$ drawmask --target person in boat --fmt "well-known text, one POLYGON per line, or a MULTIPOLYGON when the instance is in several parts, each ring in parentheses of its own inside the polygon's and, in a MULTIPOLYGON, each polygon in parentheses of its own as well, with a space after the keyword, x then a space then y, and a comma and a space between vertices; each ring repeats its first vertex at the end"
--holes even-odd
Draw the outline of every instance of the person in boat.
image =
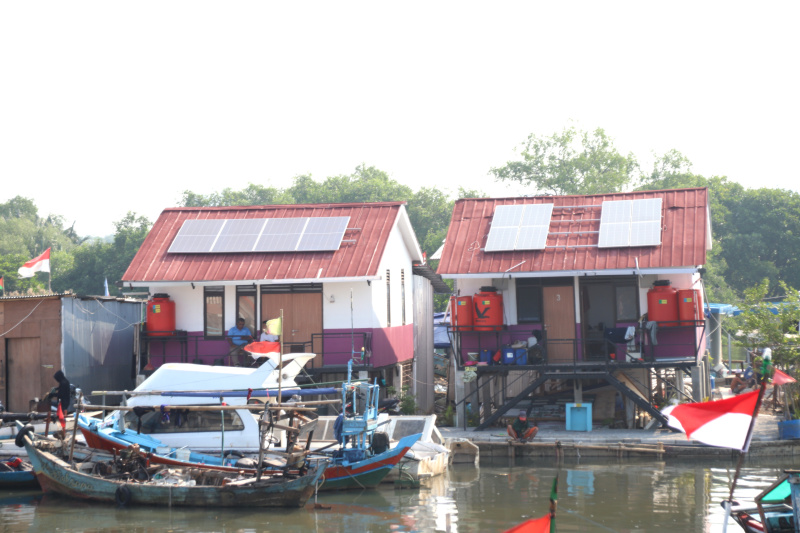
POLYGON ((532 441, 538 432, 538 427, 529 425, 525 411, 520 411, 513 423, 507 426, 507 432, 512 438, 521 442, 528 442, 532 441))
POLYGON ((264 320, 262 324, 262 328, 260 336, 259 341, 276 342, 280 339, 278 335, 273 335, 268 332, 267 321, 268 320, 264 320))
POLYGON ((240 317, 236 321, 236 325, 230 328, 227 335, 227 339, 230 346, 229 356, 237 356, 238 366, 246 366, 247 359, 248 355, 243 348, 248 344, 253 341, 253 337, 251 331, 246 327, 244 318, 240 317))

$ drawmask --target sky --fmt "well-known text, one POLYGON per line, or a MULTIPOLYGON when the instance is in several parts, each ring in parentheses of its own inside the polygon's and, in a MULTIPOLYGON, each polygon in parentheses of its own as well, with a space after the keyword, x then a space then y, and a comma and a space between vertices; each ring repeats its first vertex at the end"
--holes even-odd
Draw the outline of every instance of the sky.
POLYGON ((633 153, 646 169, 655 156, 676 148, 693 162, 693 171, 704 176, 726 176, 748 188, 770 187, 800 191, 800 171, 795 163, 800 143, 800 58, 800 2, 702 2, 540 1, 474 2, 193 1, 69 2, 0 2, 0 204, 19 195, 34 200, 40 216, 59 215, 81 235, 108 236, 129 211, 155 220, 163 209, 179 205, 184 191, 206 194, 258 184, 286 189, 297 175, 310 174, 317 180, 352 172, 360 164, 376 167, 414 190, 432 186, 454 193, 460 185, 498 197, 536 192, 495 183, 488 171, 518 157, 517 150, 529 135, 549 136, 572 125, 587 132, 602 127, 622 154, 633 153))

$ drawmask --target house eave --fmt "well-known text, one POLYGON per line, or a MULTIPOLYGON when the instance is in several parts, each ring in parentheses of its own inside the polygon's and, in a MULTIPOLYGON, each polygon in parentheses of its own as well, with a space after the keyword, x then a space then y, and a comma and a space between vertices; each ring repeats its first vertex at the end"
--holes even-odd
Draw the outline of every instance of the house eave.
POLYGON ((368 282, 381 280, 383 276, 378 275, 374 276, 343 277, 333 278, 271 279, 239 280, 186 280, 164 281, 122 281, 124 287, 161 287, 192 284, 196 286, 226 286, 288 284, 329 283, 337 283, 368 282))
POLYGON ((510 277, 519 278, 564 277, 612 276, 629 275, 676 274, 692 274, 697 273, 700 267, 692 266, 690 267, 656 268, 644 268, 638 269, 634 268, 624 269, 590 270, 571 270, 528 272, 496 272, 476 273, 454 274, 441 274, 442 278, 449 279, 467 279, 471 278, 478 279, 510 277))

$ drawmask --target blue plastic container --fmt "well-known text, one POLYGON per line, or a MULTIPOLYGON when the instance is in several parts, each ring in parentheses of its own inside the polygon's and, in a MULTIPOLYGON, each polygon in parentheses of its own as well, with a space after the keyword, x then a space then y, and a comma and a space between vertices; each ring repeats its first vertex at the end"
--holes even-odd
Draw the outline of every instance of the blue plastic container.
POLYGON ((592 431, 592 403, 566 403, 566 430, 571 431, 592 431))
POLYGON ((516 356, 515 349, 507 346, 502 348, 502 353, 501 362, 502 364, 511 365, 515 364, 516 356))
POLYGON ((518 348, 514 350, 514 357, 516 365, 527 365, 527 348, 518 348))
POLYGON ((479 361, 490 365, 494 364, 492 357, 495 353, 489 349, 482 349, 480 352, 479 361))

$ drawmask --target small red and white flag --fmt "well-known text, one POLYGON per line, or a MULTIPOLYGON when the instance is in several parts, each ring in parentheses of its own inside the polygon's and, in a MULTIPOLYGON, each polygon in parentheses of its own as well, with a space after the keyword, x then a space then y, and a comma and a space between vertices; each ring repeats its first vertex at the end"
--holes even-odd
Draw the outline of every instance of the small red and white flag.
POLYGON ((774 369, 774 373, 772 377, 772 381, 773 385, 777 386, 796 382, 796 379, 785 373, 777 369, 774 369))
POLYGON ((749 445, 749 439, 750 427, 760 398, 761 390, 750 392, 722 400, 698 403, 681 404, 667 407, 661 411, 668 419, 668 425, 685 433, 688 438, 699 441, 708 445, 736 449, 746 452, 749 445))
POLYGON ((39 256, 25 263, 18 271, 20 278, 26 278, 33 277, 36 272, 50 272, 50 247, 39 256))
POLYGON ((280 355, 280 343, 271 341, 258 341, 247 344, 243 349, 251 354, 251 356, 255 359, 269 355, 280 355))

